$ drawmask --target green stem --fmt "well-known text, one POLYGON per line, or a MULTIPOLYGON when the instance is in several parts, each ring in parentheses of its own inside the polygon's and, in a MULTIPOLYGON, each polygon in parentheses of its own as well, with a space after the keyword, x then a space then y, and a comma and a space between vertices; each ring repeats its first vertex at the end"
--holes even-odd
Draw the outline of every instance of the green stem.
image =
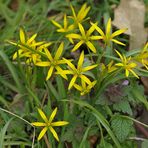
POLYGON ((30 122, 15 114, 11 112, 0 107, 0 110, 4 112, 8 113, 16 117, 25 122, 31 126, 34 127, 30 122))

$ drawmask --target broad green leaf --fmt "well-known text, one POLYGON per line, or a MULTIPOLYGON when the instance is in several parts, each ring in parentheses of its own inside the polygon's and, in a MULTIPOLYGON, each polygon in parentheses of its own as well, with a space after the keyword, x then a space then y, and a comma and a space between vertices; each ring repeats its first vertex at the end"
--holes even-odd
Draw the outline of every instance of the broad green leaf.
POLYGON ((120 142, 124 142, 128 137, 128 136, 131 131, 132 126, 133 122, 130 120, 120 117, 116 116, 116 118, 115 116, 111 122, 111 126, 116 136, 119 140, 120 142))
MULTIPOLYGON (((117 148, 121 148, 121 146, 114 134, 112 130, 111 131, 110 126, 108 122, 101 113, 92 106, 86 102, 79 100, 81 101, 74 100, 70 100, 72 102, 81 106, 85 108, 84 109, 86 108, 90 110, 92 114, 92 115, 96 117, 96 121, 97 119, 106 130, 114 142, 117 147, 117 148)), ((64 101, 69 101, 69 100, 61 100, 64 101)))
POLYGON ((132 112, 132 110, 128 101, 126 100, 122 100, 118 103, 115 103, 113 106, 114 110, 120 111, 124 113, 128 113, 130 115, 134 114, 132 112))

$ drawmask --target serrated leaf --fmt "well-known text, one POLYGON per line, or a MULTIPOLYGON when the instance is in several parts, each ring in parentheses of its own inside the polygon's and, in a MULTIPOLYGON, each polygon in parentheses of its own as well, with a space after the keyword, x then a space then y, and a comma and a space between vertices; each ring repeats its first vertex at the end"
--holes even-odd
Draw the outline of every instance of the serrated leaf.
POLYGON ((121 100, 120 102, 113 105, 114 110, 120 111, 124 113, 128 113, 130 115, 134 114, 133 113, 129 103, 127 100, 121 100))
POLYGON ((120 117, 116 117, 112 120, 111 125, 111 126, 116 136, 119 140, 121 142, 125 141, 127 138, 131 130, 133 122, 127 119, 120 117))

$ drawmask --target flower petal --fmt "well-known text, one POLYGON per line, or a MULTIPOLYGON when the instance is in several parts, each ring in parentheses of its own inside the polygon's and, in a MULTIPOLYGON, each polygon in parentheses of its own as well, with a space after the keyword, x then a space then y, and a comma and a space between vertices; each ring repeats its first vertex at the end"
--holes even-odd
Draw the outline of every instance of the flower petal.
POLYGON ((33 124, 31 125, 38 126, 46 126, 46 123, 38 122, 34 122, 30 124, 33 124))
POLYGON ((98 32, 99 34, 100 32, 100 34, 104 39, 105 35, 101 28, 96 25, 96 23, 92 23, 91 21, 91 25, 93 25, 98 32))
POLYGON ((101 36, 90 36, 90 40, 96 40, 103 39, 103 37, 101 36))
POLYGON ((76 18, 76 14, 74 9, 72 5, 70 3, 70 5, 74 18, 76 18))
POLYGON ((96 49, 93 44, 89 41, 87 41, 86 44, 90 49, 93 53, 96 53, 96 49))
POLYGON ((35 65, 44 67, 49 66, 50 66, 50 62, 38 62, 36 63, 35 64, 35 65))
POLYGON ((122 63, 116 63, 115 66, 118 66, 123 67, 125 65, 122 63))
POLYGON ((81 14, 82 16, 84 12, 87 6, 87 5, 88 4, 84 3, 79 11, 77 15, 77 18, 81 18, 81 14))
MULTIPOLYGON (((94 32, 95 28, 94 26, 91 26, 88 31, 87 30, 86 36, 89 36, 94 32)), ((97 23, 96 22, 96 24, 97 24, 97 23)))
POLYGON ((84 75, 80 75, 79 77, 88 84, 91 84, 91 81, 84 75))
POLYGON ((50 61, 53 61, 53 59, 51 55, 51 54, 47 48, 44 48, 44 50, 47 56, 50 61))
POLYGON ((32 37, 28 39, 30 40, 27 41, 27 44, 29 44, 34 41, 35 37, 36 39, 37 34, 35 34, 31 36, 32 37))
POLYGON ((52 121, 51 126, 63 126, 69 124, 69 122, 65 121, 59 121, 55 122, 53 122, 52 121))
POLYGON ((51 114, 48 122, 51 123, 53 120, 57 112, 57 107, 56 107, 51 114))
POLYGON ((54 59, 58 60, 60 57, 63 51, 64 46, 64 42, 62 42, 57 50, 56 54, 55 55, 54 59))
POLYGON ((118 30, 113 33, 112 32, 111 38, 115 38, 114 37, 119 35, 125 32, 126 30, 127 32, 127 27, 126 29, 122 29, 118 30))
POLYGON ((125 69, 125 74, 127 78, 129 75, 129 70, 125 69))
POLYGON ((38 140, 40 140, 45 134, 48 129, 47 127, 44 127, 40 133, 38 137, 38 140))
POLYGON ((107 38, 109 38, 111 33, 111 19, 110 17, 107 23, 106 30, 106 34, 107 38))
POLYGON ((72 33, 65 36, 68 38, 81 39, 82 38, 81 35, 72 33))
POLYGON ((54 67, 52 66, 51 66, 48 72, 46 79, 47 82, 48 78, 49 80, 53 72, 54 67))
POLYGON ((81 41, 76 44, 72 50, 72 52, 76 51, 84 42, 82 39, 81 41))
POLYGON ((83 37, 87 36, 85 35, 85 31, 82 25, 80 23, 78 24, 79 28, 79 29, 83 37))
POLYGON ((84 51, 82 51, 80 57, 79 58, 78 65, 78 69, 82 68, 82 67, 84 60, 84 51))
POLYGON ((121 55, 119 51, 115 50, 116 54, 117 53, 123 63, 124 59, 122 55, 121 55))
POLYGON ((44 120, 47 124, 48 120, 46 116, 42 110, 38 108, 38 111, 43 120, 44 120))
POLYGON ((74 75, 69 84, 68 89, 69 90, 72 88, 77 78, 77 75, 74 75))
POLYGON ((25 34, 22 28, 20 28, 20 39, 21 43, 25 44, 25 34))
POLYGON ((129 71, 137 78, 139 79, 139 77, 134 71, 130 69, 129 71))
POLYGON ((98 66, 96 63, 95 65, 93 65, 82 68, 82 71, 85 72, 90 70, 98 66))
POLYGON ((85 18, 88 13, 90 9, 90 7, 85 8, 87 7, 85 6, 86 7, 82 7, 86 4, 84 4, 81 8, 79 12, 78 13, 77 17, 80 23, 81 22, 82 22, 84 18, 85 18))
POLYGON ((74 87, 81 92, 83 90, 82 86, 77 85, 79 84, 74 84, 74 87))
POLYGON ((67 20, 67 16, 68 15, 64 14, 64 29, 67 29, 67 23, 68 25, 67 20))
POLYGON ((58 135, 57 134, 55 130, 50 126, 49 127, 49 128, 51 132, 57 141, 59 141, 58 135))
POLYGON ((64 71, 58 66, 57 66, 55 67, 59 75, 61 75, 64 79, 68 80, 67 76, 66 75, 66 74, 61 73, 64 71))
POLYGON ((59 28, 63 28, 62 27, 60 24, 53 20, 50 21, 57 27, 59 28))
POLYGON ((74 71, 76 71, 76 69, 74 65, 69 61, 71 60, 68 60, 64 58, 63 58, 69 67, 74 71))
POLYGON ((127 45, 115 39, 112 39, 110 40, 116 43, 121 45, 125 46, 127 45))

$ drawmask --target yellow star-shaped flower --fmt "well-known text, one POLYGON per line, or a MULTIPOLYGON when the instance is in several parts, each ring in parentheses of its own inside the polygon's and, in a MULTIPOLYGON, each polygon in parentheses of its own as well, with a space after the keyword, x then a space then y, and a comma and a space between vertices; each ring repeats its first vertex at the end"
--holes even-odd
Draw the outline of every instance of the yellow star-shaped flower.
POLYGON ((57 29, 57 32, 63 32, 61 33, 72 31, 70 30, 74 29, 74 25, 72 25, 68 26, 67 15, 66 14, 64 15, 63 26, 56 22, 57 21, 51 20, 54 25, 58 28, 60 29, 57 29))
POLYGON ((24 31, 21 27, 20 30, 20 34, 19 32, 20 39, 21 40, 17 43, 10 41, 8 42, 14 45, 19 47, 18 51, 14 53, 13 58, 14 61, 17 57, 22 58, 24 57, 27 58, 26 63, 28 63, 33 62, 34 64, 39 61, 41 60, 41 55, 36 52, 42 52, 43 48, 43 47, 47 47, 51 45, 52 44, 51 42, 47 43, 41 42, 36 42, 35 39, 37 35, 37 34, 32 35, 30 38, 26 36, 24 31))
POLYGON ((91 90, 97 82, 96 80, 90 83, 91 84, 86 84, 85 81, 82 80, 81 82, 81 86, 77 84, 74 84, 74 87, 78 90, 79 90, 81 95, 84 95, 90 92, 91 90))
POLYGON ((137 67, 137 64, 132 61, 131 57, 126 58, 125 55, 121 55, 117 50, 115 50, 119 57, 120 57, 121 61, 121 63, 116 63, 115 65, 120 67, 124 67, 122 68, 125 69, 125 73, 126 77, 128 77, 130 72, 136 77, 139 79, 139 76, 135 73, 133 69, 137 67))
MULTIPOLYGON (((46 76, 46 80, 50 79, 51 76, 55 68, 58 72, 62 73, 60 72, 64 71, 59 67, 61 66, 58 66, 67 62, 64 60, 60 60, 60 58, 64 48, 64 43, 62 42, 57 50, 55 54, 55 55, 54 59, 51 54, 47 48, 44 48, 45 52, 46 56, 47 54, 48 61, 44 61, 38 62, 36 64, 37 66, 46 67, 50 67, 48 71, 47 78, 46 76)), ((61 74, 62 77, 66 79, 67 79, 67 76, 65 74, 61 74)))
POLYGON ((58 135, 57 134, 53 127, 59 126, 63 126, 69 124, 67 121, 61 121, 53 122, 53 120, 57 112, 57 108, 55 108, 53 112, 51 114, 49 118, 49 120, 41 109, 38 109, 38 111, 40 115, 44 121, 45 122, 33 122, 32 125, 39 127, 44 127, 40 133, 38 137, 38 141, 39 140, 44 136, 48 129, 50 130, 56 140, 59 141, 58 135))
POLYGON ((144 47, 140 52, 135 58, 135 60, 137 60, 139 62, 148 70, 148 49, 147 51, 148 47, 148 42, 147 45, 146 43, 144 47))
POLYGON ((112 33, 111 32, 111 18, 110 18, 107 23, 105 34, 102 30, 102 29, 95 24, 93 23, 90 24, 93 26, 94 26, 98 33, 101 35, 100 38, 101 39, 105 42, 105 45, 110 45, 110 43, 111 41, 121 45, 125 46, 125 44, 113 38, 125 32, 127 29, 121 29, 116 31, 112 33))
POLYGON ((70 74, 74 76, 73 77, 70 82, 69 85, 68 89, 70 90, 73 86, 75 83, 77 79, 77 78, 84 79, 82 80, 86 82, 86 83, 91 85, 91 81, 85 76, 85 72, 86 72, 96 67, 97 65, 97 64, 85 67, 83 67, 84 57, 84 52, 83 50, 79 58, 77 67, 74 66, 71 62, 72 61, 63 58, 65 62, 69 66, 69 70, 64 70, 60 73, 58 71, 58 74, 70 74))
POLYGON ((96 49, 92 43, 90 42, 93 40, 97 40, 103 37, 98 36, 95 36, 91 35, 95 29, 95 27, 93 26, 90 27, 88 31, 85 32, 85 31, 82 25, 80 23, 78 24, 79 28, 79 29, 81 33, 81 35, 79 34, 75 34, 73 33, 66 35, 66 37, 72 39, 76 39, 80 40, 74 47, 72 50, 72 52, 76 51, 82 44, 86 44, 87 47, 94 53, 96 53, 96 49))
POLYGON ((114 61, 113 60, 109 62, 110 63, 106 65, 103 63, 101 63, 101 71, 107 73, 105 72, 110 73, 116 70, 118 68, 114 65, 114 61))
POLYGON ((78 13, 77 15, 72 5, 70 5, 72 12, 73 16, 68 16, 74 20, 74 25, 76 28, 78 24, 83 22, 85 19, 90 9, 91 8, 86 6, 88 5, 86 4, 87 3, 83 4, 81 8, 78 13))

